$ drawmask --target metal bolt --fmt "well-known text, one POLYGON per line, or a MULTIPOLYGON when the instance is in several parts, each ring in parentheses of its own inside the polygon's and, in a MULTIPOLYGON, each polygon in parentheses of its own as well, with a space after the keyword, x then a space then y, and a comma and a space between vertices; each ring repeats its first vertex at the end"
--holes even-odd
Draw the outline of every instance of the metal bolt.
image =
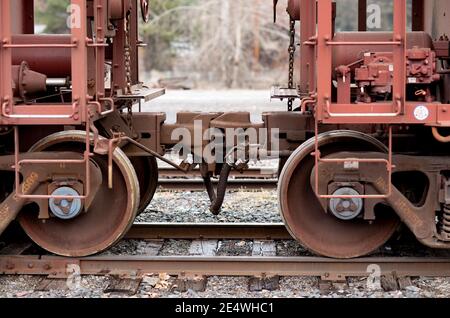
POLYGON ((49 264, 45 264, 44 266, 44 270, 50 270, 51 269, 51 265, 49 264))
POLYGON ((28 268, 32 269, 33 267, 34 269, 34 264, 33 263, 29 263, 28 266, 28 268))

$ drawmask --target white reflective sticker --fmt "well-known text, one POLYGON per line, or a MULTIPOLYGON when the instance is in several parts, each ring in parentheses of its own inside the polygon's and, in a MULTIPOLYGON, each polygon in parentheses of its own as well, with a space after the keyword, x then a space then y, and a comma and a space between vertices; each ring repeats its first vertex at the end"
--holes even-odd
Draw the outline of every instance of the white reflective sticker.
POLYGON ((426 106, 420 105, 421 106, 417 106, 414 111, 414 116, 417 120, 422 121, 426 120, 429 116, 429 110, 426 106))

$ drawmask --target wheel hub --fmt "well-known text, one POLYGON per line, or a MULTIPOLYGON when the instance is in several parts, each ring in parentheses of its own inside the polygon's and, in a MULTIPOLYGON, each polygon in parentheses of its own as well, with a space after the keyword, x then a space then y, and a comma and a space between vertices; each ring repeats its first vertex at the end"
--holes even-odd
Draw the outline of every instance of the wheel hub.
MULTIPOLYGON (((123 237, 132 225, 136 216, 137 206, 140 199, 138 178, 132 165, 121 149, 115 148, 112 159, 113 189, 109 189, 108 182, 103 181, 99 183, 91 202, 86 206, 83 199, 83 207, 72 208, 73 204, 78 200, 74 199, 70 206, 73 213, 72 216, 78 213, 78 216, 69 220, 52 217, 44 221, 39 218, 39 209, 30 205, 30 210, 20 214, 18 219, 22 227, 29 237, 39 246, 52 253, 63 256, 76 257, 88 256, 102 252, 116 243, 123 237)), ((29 152, 63 152, 68 151, 83 154, 86 149, 86 133, 82 131, 63 131, 44 138, 31 148, 29 152)), ((96 179, 108 176, 109 165, 107 156, 95 154, 90 157, 91 177, 91 185, 97 186, 96 179)), ((85 195, 82 184, 70 180, 49 185, 49 194, 63 187, 70 187, 70 189, 62 189, 55 193, 69 194, 69 198, 75 196, 74 190, 81 195, 85 195)), ((67 205, 61 201, 57 206, 61 209, 61 204, 67 205)), ((56 208, 54 212, 59 212, 56 208)))
MULTIPOLYGON (((359 198, 334 198, 329 200, 329 208, 333 215, 342 220, 352 220, 358 217, 362 211, 363 207, 363 200, 359 198)), ((340 188, 333 193, 334 196, 356 196, 360 195, 354 188, 344 187, 340 188)))
POLYGON ((49 199, 49 207, 51 211, 56 217, 64 220, 68 220, 72 219, 76 217, 81 213, 82 209, 82 204, 81 199, 74 197, 79 196, 79 193, 71 187, 64 186, 57 188, 54 192, 53 190, 52 196, 60 196, 73 197, 75 198, 59 199, 53 198, 49 199))
MULTIPOLYGON (((399 220, 395 213, 387 209, 385 213, 379 213, 374 221, 368 222, 360 217, 345 221, 338 218, 330 211, 330 201, 320 200, 314 190, 315 160, 311 153, 315 151, 317 142, 323 158, 339 152, 374 152, 387 153, 386 147, 379 141, 362 133, 351 131, 332 131, 320 135, 305 142, 292 154, 281 172, 278 191, 280 212, 287 229, 292 236, 309 251, 322 256, 337 258, 352 258, 367 255, 382 246, 392 235, 396 230, 399 224, 399 220)), ((353 188, 359 193, 364 193, 364 189, 356 183, 341 181, 342 185, 326 183, 322 193, 334 193, 338 190, 345 187, 353 188)), ((346 211, 354 205, 363 207, 362 201, 351 202, 335 204, 335 212, 339 210, 346 211)), ((372 209, 369 203, 368 209, 372 209)), ((375 212, 368 210, 367 213, 375 212)), ((341 213, 337 213, 341 217, 341 213)))

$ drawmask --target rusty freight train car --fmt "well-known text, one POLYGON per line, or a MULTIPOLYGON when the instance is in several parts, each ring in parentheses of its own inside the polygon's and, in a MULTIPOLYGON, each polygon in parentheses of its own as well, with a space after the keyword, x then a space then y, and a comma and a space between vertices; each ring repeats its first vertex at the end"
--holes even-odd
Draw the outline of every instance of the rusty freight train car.
POLYGON ((272 98, 288 99, 287 111, 264 113, 262 122, 251 122, 249 113, 212 113, 186 112, 178 114, 176 124, 167 124, 163 113, 139 112, 134 105, 162 95, 165 90, 148 88, 138 80, 138 48, 143 46, 138 37, 138 19, 148 20, 148 0, 71 0, 70 35, 34 35, 34 0, 0 0, 0 176, 0 234, 16 219, 35 243, 54 254, 76 257, 99 253, 119 241, 152 199, 158 183, 157 158, 184 172, 199 166, 211 203, 211 211, 219 214, 231 170, 246 170, 249 157, 261 159, 268 155, 280 157, 279 208, 286 226, 293 238, 316 254, 337 258, 349 258, 367 255, 384 244, 403 223, 422 244, 435 248, 450 248, 450 86, 450 2, 443 0, 392 0, 392 28, 382 31, 367 29, 368 9, 377 1, 355 0, 359 14, 353 18, 359 30, 340 32, 334 25, 342 13, 338 0, 289 0, 288 7, 291 36, 288 86, 272 88, 272 98), (180 165, 163 156, 174 149, 185 159, 180 165), (225 140, 196 138, 211 133, 211 129, 222 133, 225 140), (300 34, 300 59, 295 61, 297 30, 300 34), (212 184, 211 177, 219 178, 217 189, 212 184), (225 132, 230 129, 239 132, 231 137, 225 132), (254 140, 249 140, 250 132, 256 132, 254 140), (212 141, 215 151, 208 152, 212 141))

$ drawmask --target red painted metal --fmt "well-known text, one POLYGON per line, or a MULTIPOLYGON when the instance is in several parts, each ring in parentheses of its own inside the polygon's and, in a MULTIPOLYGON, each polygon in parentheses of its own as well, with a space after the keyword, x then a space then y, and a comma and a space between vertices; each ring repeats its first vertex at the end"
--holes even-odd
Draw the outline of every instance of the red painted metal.
MULTIPOLYGON (((20 160, 19 126, 14 126, 14 140, 16 197, 23 199, 42 199, 55 198, 55 196, 45 195, 26 195, 22 193, 19 187, 21 167, 26 164, 37 164, 41 165, 58 163, 62 165, 67 164, 85 164, 86 181, 84 195, 78 197, 85 200, 90 194, 90 178, 89 159, 92 154, 90 148, 90 124, 92 115, 87 106, 93 102, 89 100, 87 87, 88 79, 88 47, 95 46, 98 55, 103 55, 104 47, 96 44, 103 44, 103 35, 102 28, 105 24, 104 11, 106 1, 96 1, 97 6, 97 42, 95 43, 87 38, 87 10, 86 0, 72 0, 71 5, 79 9, 79 24, 73 25, 69 36, 25 35, 12 35, 12 20, 9 14, 4 14, 11 11, 11 6, 14 1, 6 0, 0 3, 0 37, 2 41, 0 45, 1 81, 0 86, 1 108, 0 125, 28 125, 32 124, 47 125, 56 124, 77 125, 84 124, 86 132, 84 160, 70 160, 62 158, 57 160, 20 160), (40 71, 48 76, 70 76, 72 81, 72 103, 48 104, 31 105, 14 103, 11 79, 11 66, 15 63, 25 61, 31 64, 34 70, 40 71)), ((108 102, 114 110, 114 101, 109 98, 105 98, 104 87, 98 84, 97 99, 94 110, 101 114, 103 110, 99 102, 108 102)), ((104 59, 97 57, 97 83, 103 83, 104 69, 104 59)))
POLYGON ((12 2, 12 11, 15 15, 12 21, 12 30, 13 34, 34 34, 34 1, 26 0, 17 0, 12 2))
MULTIPOLYGON (((2 107, 2 115, 0 119, 0 124, 20 125, 35 124, 59 124, 78 125, 85 121, 87 88, 87 68, 86 39, 87 35, 86 28, 86 0, 72 0, 71 4, 80 8, 80 25, 72 28, 71 41, 67 42, 68 37, 61 37, 61 41, 55 37, 40 37, 24 35, 13 37, 11 27, 11 17, 5 12, 11 12, 11 1, 6 0, 1 2, 1 35, 2 41, 0 49, 2 80, 0 84, 0 92, 2 107), (72 97, 72 104, 60 106, 41 104, 39 108, 32 105, 15 105, 12 98, 12 82, 7 78, 12 78, 11 67, 13 60, 14 50, 19 50, 18 57, 24 54, 23 58, 29 57, 30 49, 50 49, 60 50, 69 49, 71 54, 72 97), (42 42, 46 40, 51 42, 42 42)), ((62 60, 57 60, 57 64, 46 69, 51 75, 51 70, 59 67, 64 70, 68 53, 61 55, 62 60)), ((37 53, 37 62, 36 67, 38 71, 42 60, 43 53, 37 53)))
MULTIPOLYGON (((313 109, 315 120, 315 166, 322 162, 341 164, 349 161, 359 163, 383 163, 387 167, 389 187, 387 193, 379 195, 335 196, 319 193, 319 176, 316 168, 315 189, 316 195, 322 199, 343 198, 360 198, 369 199, 389 198, 392 193, 392 126, 388 128, 389 142, 389 159, 360 159, 356 158, 334 159, 322 158, 318 144, 319 124, 390 124, 418 124, 434 126, 450 126, 449 115, 446 110, 449 105, 434 103, 429 96, 425 102, 407 101, 406 96, 407 79, 416 74, 418 69, 427 77, 422 79, 413 77, 418 81, 432 82, 440 78, 430 60, 435 56, 431 52, 431 39, 424 33, 407 34, 406 7, 406 0, 393 1, 393 30, 391 34, 373 33, 355 33, 346 36, 334 33, 333 12, 333 4, 331 0, 322 0, 317 2, 318 24, 311 18, 309 1, 303 0, 300 11, 309 11, 309 18, 301 19, 302 47, 307 52, 311 52, 315 48, 316 55, 314 61, 317 71, 303 65, 301 69, 301 87, 304 91, 315 84, 318 90, 309 92, 315 103, 313 109), (376 78, 375 80, 392 92, 392 101, 352 103, 350 99, 350 82, 353 78, 348 73, 359 64, 370 63, 367 57, 351 58, 361 54, 361 52, 377 53, 384 54, 393 60, 384 66, 374 64, 373 67, 385 67, 388 72, 384 78, 376 78), (333 100, 332 83, 336 71, 341 75, 337 80, 338 93, 337 102, 333 100), (422 117, 414 113, 420 107, 429 113, 422 117), (309 34, 313 30, 318 33, 309 34)), ((359 30, 365 29, 365 15, 366 1, 359 1, 359 30)), ((364 80, 364 73, 356 72, 356 80, 364 80)), ((415 11, 422 4, 415 2, 415 11)), ((415 22, 414 29, 418 28, 421 23, 415 22)), ((311 104, 311 97, 304 100, 311 104)))
POLYGON ((48 77, 66 77, 71 75, 71 48, 76 47, 76 44, 72 43, 70 35, 20 35, 12 35, 12 43, 4 46, 4 48, 12 48, 12 65, 19 65, 21 62, 26 61, 32 70, 45 74, 48 77))
POLYGON ((300 29, 302 41, 300 47, 301 60, 300 65, 300 92, 307 94, 316 90, 315 80, 316 65, 315 60, 315 46, 310 45, 304 41, 313 37, 316 35, 316 0, 302 0, 302 6, 299 14, 301 21, 301 29, 300 29))
MULTIPOLYGON (((422 124, 434 126, 442 126, 449 122, 450 116, 445 110, 450 105, 426 102, 411 102, 406 100, 405 91, 407 85, 406 60, 407 48, 413 48, 416 44, 420 48, 428 48, 432 46, 429 36, 423 33, 406 34, 406 0, 394 1, 394 12, 393 31, 387 40, 379 40, 386 37, 386 33, 355 33, 344 37, 340 34, 334 34, 333 29, 332 14, 333 8, 331 0, 317 1, 317 12, 320 12, 317 24, 317 35, 302 34, 302 47, 310 50, 314 45, 317 53, 314 63, 317 67, 317 71, 309 69, 304 65, 301 70, 302 77, 301 87, 313 87, 315 81, 317 88, 317 95, 315 113, 320 123, 327 124, 422 124), (393 99, 392 103, 370 103, 366 104, 336 103, 332 101, 332 92, 331 88, 334 68, 340 65, 346 65, 350 63, 335 62, 341 59, 350 60, 353 52, 360 52, 365 49, 371 52, 385 52, 388 46, 388 51, 393 52, 393 77, 392 81, 393 99), (419 106, 428 107, 429 115, 425 120, 419 119, 414 116, 414 110, 419 106), (355 50, 347 49, 354 46, 355 50), (371 38, 378 40, 366 40, 371 38), (305 83, 305 77, 309 79, 305 83)), ((301 22, 301 30, 316 30, 316 24, 310 19, 301 22)), ((308 1, 304 0, 302 4, 302 10, 306 11, 310 8, 308 1)), ((415 7, 416 12, 421 4, 417 1, 415 7)), ((418 21, 413 29, 418 29, 420 25, 418 21)))
POLYGON ((366 31, 367 29, 367 0, 358 0, 358 31, 366 31))

